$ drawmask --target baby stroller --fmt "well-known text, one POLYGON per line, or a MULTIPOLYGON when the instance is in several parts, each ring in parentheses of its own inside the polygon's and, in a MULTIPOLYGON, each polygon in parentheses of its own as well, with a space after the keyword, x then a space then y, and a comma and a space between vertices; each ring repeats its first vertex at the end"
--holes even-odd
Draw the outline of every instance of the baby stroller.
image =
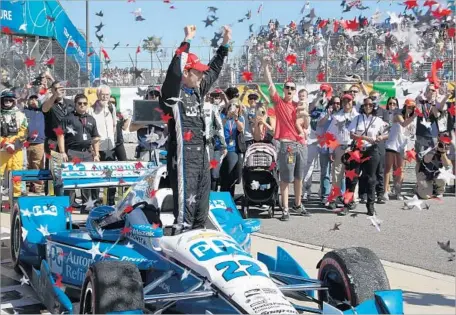
POLYGON ((275 147, 269 143, 255 143, 249 146, 245 154, 244 165, 242 175, 243 188, 244 192, 244 197, 242 203, 242 213, 244 218, 248 218, 249 210, 249 205, 270 205, 268 211, 268 215, 271 219, 274 215, 275 206, 279 206, 277 172, 277 167, 273 167, 277 162, 277 153, 275 147))

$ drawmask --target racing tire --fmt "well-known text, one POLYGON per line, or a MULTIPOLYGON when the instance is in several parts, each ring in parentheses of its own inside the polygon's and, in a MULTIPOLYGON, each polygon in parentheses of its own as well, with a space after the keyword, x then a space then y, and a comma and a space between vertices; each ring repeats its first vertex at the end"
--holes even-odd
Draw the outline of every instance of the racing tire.
POLYGON ((380 260, 371 250, 361 247, 352 247, 332 251, 325 254, 321 261, 317 264, 318 272, 318 279, 328 286, 328 291, 318 291, 319 300, 330 304, 343 310, 349 309, 351 307, 345 304, 347 302, 354 307, 369 299, 373 299, 375 290, 390 290, 389 281, 380 260))
POLYGON ((80 307, 80 314, 102 314, 140 310, 144 311, 143 282, 139 270, 133 263, 120 261, 103 261, 93 264, 88 270, 81 290, 80 307))
POLYGON ((22 275, 22 271, 20 268, 20 262, 19 257, 21 249, 23 244, 22 233, 22 225, 20 213, 16 202, 13 208, 13 212, 11 224, 10 235, 10 246, 11 258, 14 270, 18 273, 22 275))

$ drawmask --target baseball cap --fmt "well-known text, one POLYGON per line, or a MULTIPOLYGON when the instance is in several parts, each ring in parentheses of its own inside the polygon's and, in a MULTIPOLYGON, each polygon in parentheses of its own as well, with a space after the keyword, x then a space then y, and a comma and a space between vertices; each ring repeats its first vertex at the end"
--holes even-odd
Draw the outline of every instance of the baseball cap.
POLYGON ((404 106, 414 107, 416 106, 416 102, 412 99, 406 99, 404 103, 406 105, 404 106))
POLYGON ((342 97, 342 99, 347 99, 352 101, 353 100, 353 96, 349 94, 344 94, 342 97))
POLYGON ((194 69, 201 72, 205 72, 205 71, 209 70, 210 67, 207 65, 201 63, 199 59, 196 55, 192 53, 188 53, 187 62, 184 69, 187 70, 194 69))

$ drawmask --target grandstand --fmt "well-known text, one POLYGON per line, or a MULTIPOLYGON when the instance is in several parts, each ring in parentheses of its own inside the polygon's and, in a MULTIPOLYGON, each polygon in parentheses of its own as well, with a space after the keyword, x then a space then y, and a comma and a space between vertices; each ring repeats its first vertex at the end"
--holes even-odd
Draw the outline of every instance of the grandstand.
POLYGON ((1 68, 3 85, 24 86, 40 74, 48 69, 55 79, 68 81, 68 86, 75 87, 85 85, 88 79, 92 80, 100 75, 100 59, 96 53, 91 54, 88 65, 86 59, 86 50, 87 44, 85 35, 76 28, 58 1, 54 0, 14 1, 0 0, 2 13, 0 43, 1 68), (26 60, 34 60, 35 66, 32 61, 27 65, 26 60))

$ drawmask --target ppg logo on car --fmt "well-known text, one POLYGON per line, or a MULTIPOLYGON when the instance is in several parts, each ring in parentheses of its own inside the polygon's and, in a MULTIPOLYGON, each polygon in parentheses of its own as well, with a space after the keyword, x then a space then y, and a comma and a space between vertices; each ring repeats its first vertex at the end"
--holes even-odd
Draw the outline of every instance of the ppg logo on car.
POLYGON ((250 257, 250 255, 242 250, 236 242, 229 240, 220 240, 222 239, 210 240, 211 239, 201 241, 191 246, 189 250, 198 261, 206 261, 217 257, 229 255, 233 254, 237 255, 248 256, 250 257))
POLYGON ((57 216, 57 207, 53 205, 48 206, 44 205, 42 206, 38 205, 32 207, 34 216, 42 216, 44 215, 57 216))
POLYGON ((62 274, 63 270, 63 258, 64 254, 63 249, 57 246, 53 245, 49 245, 47 248, 47 258, 50 268, 53 272, 62 274))

